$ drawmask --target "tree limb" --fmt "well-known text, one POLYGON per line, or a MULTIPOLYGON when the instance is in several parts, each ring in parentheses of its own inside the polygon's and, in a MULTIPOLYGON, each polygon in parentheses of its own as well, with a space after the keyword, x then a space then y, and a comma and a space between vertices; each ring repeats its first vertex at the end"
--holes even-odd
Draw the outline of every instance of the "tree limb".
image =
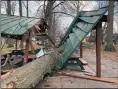
POLYGON ((72 15, 64 12, 52 12, 52 14, 57 13, 59 13, 67 15, 75 18, 76 17, 72 15))
MULTIPOLYGON (((46 0, 44 0, 44 9, 43 7, 44 11, 44 15, 46 13, 45 8, 46 5, 45 4, 46 0)), ((45 18, 45 15, 44 16, 45 18)))
POLYGON ((62 2, 61 2, 54 7, 53 6, 52 10, 59 6, 59 5, 64 3, 66 1, 62 2))

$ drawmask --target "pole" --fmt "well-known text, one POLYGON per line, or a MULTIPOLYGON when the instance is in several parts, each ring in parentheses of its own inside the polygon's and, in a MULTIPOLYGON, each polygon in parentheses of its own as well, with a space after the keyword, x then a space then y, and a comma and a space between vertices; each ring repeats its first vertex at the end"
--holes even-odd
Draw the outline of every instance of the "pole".
POLYGON ((84 57, 83 56, 83 51, 82 42, 80 45, 80 58, 84 57))
POLYGON ((101 35, 102 23, 98 23, 97 25, 96 32, 96 75, 97 77, 101 77, 101 54, 100 50, 101 40, 101 35))
POLYGON ((16 51, 17 49, 17 38, 16 40, 16 51))
MULTIPOLYGON (((1 44, 2 46, 1 42, 2 44, 1 39, 1 20, 0 23, 0 59, 1 59, 1 44)), ((0 21, 1 19, 1 5, 0 6, 0 21)), ((2 0, 0 0, 0 5, 1 3, 1 1, 2 0)), ((0 60, 0 64, 1 64, 1 60, 0 60)), ((1 69, 1 66, 0 67, 1 69)))
POLYGON ((29 40, 28 39, 26 40, 25 49, 24 59, 24 63, 25 65, 28 61, 28 57, 29 45, 29 40))

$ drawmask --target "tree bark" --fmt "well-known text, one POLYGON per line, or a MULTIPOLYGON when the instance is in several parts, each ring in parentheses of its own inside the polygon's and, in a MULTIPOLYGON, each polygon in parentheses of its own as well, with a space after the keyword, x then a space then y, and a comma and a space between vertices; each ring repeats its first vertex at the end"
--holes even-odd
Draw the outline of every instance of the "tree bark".
POLYGON ((37 59, 23 66, 16 69, 15 69, 8 74, 7 76, 2 79, 1 80, 1 86, 2 88, 7 85, 11 83, 13 83, 13 88, 30 88, 35 87, 38 82, 42 79, 43 79, 44 75, 48 73, 50 73, 54 66, 56 61, 56 57, 58 56, 55 52, 50 55, 45 55, 40 58, 37 59))
POLYGON ((8 0, 7 3, 7 10, 6 11, 8 15, 11 15, 11 0, 8 0))
POLYGON ((102 26, 102 31, 101 40, 101 44, 104 45, 105 45, 105 42, 106 38, 105 40, 106 36, 106 29, 107 25, 106 21, 103 27, 102 26))
MULTIPOLYGON (((11 0, 8 0, 7 3, 7 10, 6 11, 8 15, 11 15, 11 0)), ((7 38, 8 40, 8 47, 13 47, 14 45, 13 44, 13 40, 9 38, 7 38)))
POLYGON ((22 16, 22 4, 21 0, 19 0, 19 15, 22 16))
POLYGON ((105 51, 115 51, 115 49, 113 45, 113 22, 114 8, 114 1, 109 1, 108 14, 108 18, 106 19, 108 19, 107 32, 107 36, 106 40, 107 44, 106 43, 105 51))
MULTIPOLYGON (((21 0, 19 0, 19 15, 22 16, 22 4, 21 0)), ((21 39, 20 44, 20 49, 23 49, 23 41, 21 39)))
POLYGON ((29 6, 28 8, 29 4, 28 6, 28 0, 27 1, 27 18, 29 15, 29 8, 28 10, 29 6))
MULTIPOLYGON (((46 10, 45 15, 46 16, 44 16, 47 22, 50 29, 50 30, 47 31, 49 36, 50 36, 52 40, 53 36, 53 29, 52 31, 53 27, 52 29, 53 25, 52 27, 53 19, 52 10, 53 8, 54 0, 50 1, 48 1, 47 4, 45 12, 46 10)), ((49 46, 53 46, 52 45, 49 41, 48 44, 49 46)))

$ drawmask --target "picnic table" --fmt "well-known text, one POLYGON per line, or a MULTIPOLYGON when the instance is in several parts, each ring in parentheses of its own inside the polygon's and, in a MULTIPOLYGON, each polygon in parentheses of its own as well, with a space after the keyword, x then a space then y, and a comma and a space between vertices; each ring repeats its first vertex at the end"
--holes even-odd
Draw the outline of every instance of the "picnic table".
POLYGON ((23 56, 24 54, 22 50, 24 49, 17 49, 19 50, 13 49, 10 50, 5 52, 2 52, 1 55, 1 61, 3 66, 1 67, 4 67, 7 63, 12 67, 14 66, 12 65, 17 65, 19 63, 23 61, 23 56))
POLYGON ((11 53, 11 51, 6 51, 8 52, 1 52, 1 56, 3 56, 11 53))

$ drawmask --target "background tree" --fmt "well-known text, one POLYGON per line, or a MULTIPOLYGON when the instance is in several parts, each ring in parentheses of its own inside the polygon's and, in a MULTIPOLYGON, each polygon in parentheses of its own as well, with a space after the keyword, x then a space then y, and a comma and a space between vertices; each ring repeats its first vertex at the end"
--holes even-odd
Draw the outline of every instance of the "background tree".
POLYGON ((115 49, 113 45, 113 23, 114 9, 114 1, 109 1, 108 14, 108 19, 107 17, 108 22, 107 29, 107 36, 106 41, 107 43, 105 49, 107 51, 115 51, 115 49))
MULTIPOLYGON (((7 2, 7 7, 6 11, 8 15, 11 15, 11 1, 9 0, 7 2)), ((14 46, 12 40, 13 39, 7 38, 8 40, 8 47, 13 47, 14 46)))
MULTIPOLYGON (((58 21, 57 21, 60 16, 56 14, 54 13, 56 12, 52 12, 56 10, 54 9, 58 9, 56 8, 60 6, 58 5, 62 5, 60 4, 64 2, 62 1, 61 1, 58 3, 54 0, 50 1, 44 1, 44 4, 39 7, 38 10, 40 17, 44 18, 48 25, 50 29, 48 29, 47 33, 48 31, 48 34, 53 41, 55 41, 55 34, 57 27, 56 23, 58 23, 58 21)), ((42 38, 42 42, 44 45, 44 41, 43 43, 44 40, 42 38)), ((49 42, 48 40, 49 45, 53 45, 49 42)))
MULTIPOLYGON (((22 16, 22 0, 19 0, 19 15, 22 16)), ((24 42, 20 41, 20 46, 21 50, 23 47, 23 43, 24 42)))

